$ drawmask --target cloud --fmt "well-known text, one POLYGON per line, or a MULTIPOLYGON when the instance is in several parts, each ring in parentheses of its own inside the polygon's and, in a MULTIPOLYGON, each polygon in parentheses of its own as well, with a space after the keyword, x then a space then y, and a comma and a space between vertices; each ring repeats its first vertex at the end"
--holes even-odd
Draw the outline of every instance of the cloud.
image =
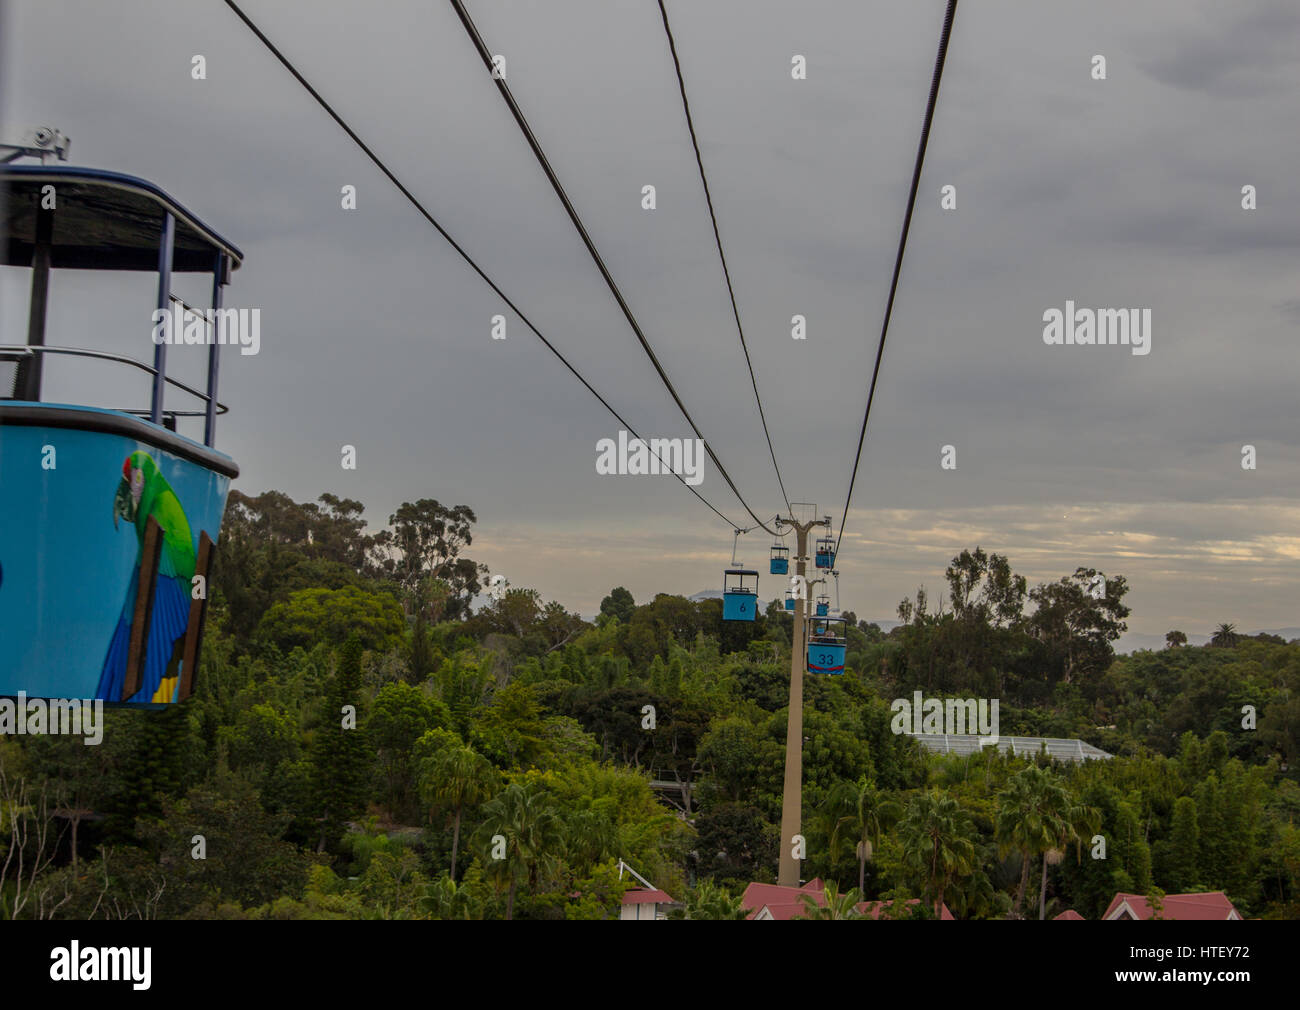
POLYGON ((1247 100, 1274 93, 1300 61, 1295 43, 1300 39, 1300 11, 1291 3, 1276 0, 1242 5, 1186 4, 1182 17, 1167 21, 1167 31, 1148 37, 1145 47, 1151 55, 1140 61, 1138 66, 1155 80, 1171 87, 1195 92, 1210 100, 1247 100))

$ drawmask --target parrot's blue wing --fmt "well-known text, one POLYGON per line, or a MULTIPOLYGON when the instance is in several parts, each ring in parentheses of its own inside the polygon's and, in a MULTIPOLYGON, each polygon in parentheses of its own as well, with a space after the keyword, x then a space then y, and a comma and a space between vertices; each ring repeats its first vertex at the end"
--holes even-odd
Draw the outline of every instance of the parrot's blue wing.
POLYGON ((106 654, 95 699, 115 702, 119 700, 124 681, 129 651, 131 621, 135 598, 138 592, 139 564, 133 569, 122 614, 120 615, 106 654))
MULTIPOLYGON (((150 703, 167 671, 176 641, 185 635, 188 623, 190 603, 187 583, 160 574, 156 581, 144 671, 140 688, 128 701, 138 703, 150 703)), ((123 612, 120 616, 107 652, 96 697, 106 701, 118 701, 124 684, 129 651, 134 603, 138 590, 139 569, 138 565, 133 571, 123 612)))

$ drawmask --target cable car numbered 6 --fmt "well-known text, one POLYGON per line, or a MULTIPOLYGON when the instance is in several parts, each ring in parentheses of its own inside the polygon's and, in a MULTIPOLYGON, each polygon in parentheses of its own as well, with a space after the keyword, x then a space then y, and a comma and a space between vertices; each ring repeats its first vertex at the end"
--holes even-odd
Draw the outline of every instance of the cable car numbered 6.
POLYGON ((758 597, 757 593, 758 575, 757 571, 748 569, 727 569, 724 573, 723 619, 727 621, 756 621, 758 597), (748 579, 752 579, 752 584, 746 584, 748 579))

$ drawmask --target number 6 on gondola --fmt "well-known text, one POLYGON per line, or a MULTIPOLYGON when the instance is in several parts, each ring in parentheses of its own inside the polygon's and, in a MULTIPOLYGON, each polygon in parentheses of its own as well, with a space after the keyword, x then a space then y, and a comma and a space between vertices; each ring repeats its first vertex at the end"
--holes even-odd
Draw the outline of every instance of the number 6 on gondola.
POLYGON ((757 609, 757 588, 758 574, 755 570, 741 569, 729 569, 724 572, 724 599, 723 619, 729 621, 755 621, 757 609), (746 585, 746 579, 752 579, 752 585, 746 585))

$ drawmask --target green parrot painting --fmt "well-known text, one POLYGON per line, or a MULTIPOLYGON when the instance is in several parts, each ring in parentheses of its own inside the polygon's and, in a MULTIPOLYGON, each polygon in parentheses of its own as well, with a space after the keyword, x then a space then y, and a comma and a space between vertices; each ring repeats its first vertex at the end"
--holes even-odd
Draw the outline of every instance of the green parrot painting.
POLYGON ((113 521, 116 529, 119 517, 134 525, 137 541, 137 555, 122 612, 107 651, 96 697, 106 701, 128 701, 138 703, 168 703, 176 700, 191 599, 190 591, 197 561, 189 522, 177 497, 148 453, 138 450, 126 458, 113 506, 113 521), (120 698, 125 679, 146 527, 151 516, 157 523, 163 536, 140 689, 129 700, 120 698))

